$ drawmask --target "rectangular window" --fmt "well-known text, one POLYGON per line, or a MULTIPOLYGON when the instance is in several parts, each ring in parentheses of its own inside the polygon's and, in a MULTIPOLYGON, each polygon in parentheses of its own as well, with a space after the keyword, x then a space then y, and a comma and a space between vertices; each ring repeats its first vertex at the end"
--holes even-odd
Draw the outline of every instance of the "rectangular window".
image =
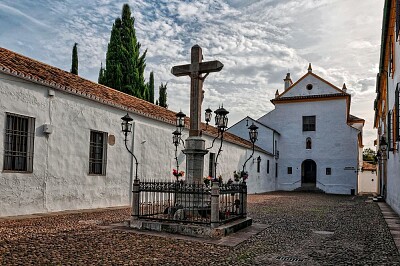
POLYGON ((259 156, 257 159, 257 173, 260 173, 260 167, 261 159, 259 156))
POLYGON ((326 168, 326 175, 331 175, 331 168, 326 168))
POLYGON ((303 131, 315 131, 316 129, 316 116, 303 116, 303 131))
POLYGON ((288 167, 287 169, 287 173, 290 174, 292 174, 292 167, 288 167))
POLYGON ((400 27, 400 1, 398 0, 396 0, 396 40, 398 40, 400 27))
POLYGON ((400 111, 399 113, 400 107, 400 91, 399 84, 398 82, 395 92, 395 120, 396 118, 395 125, 395 139, 396 141, 400 141, 400 111))
POLYGON ((104 175, 106 174, 107 154, 107 141, 108 135, 104 132, 95 131, 91 130, 90 133, 90 141, 89 164, 89 174, 104 175))
POLYGON ((214 169, 215 165, 215 153, 210 153, 209 156, 209 176, 212 177, 214 176, 215 168, 214 169))
POLYGON ((278 163, 276 163, 275 168, 275 176, 277 179, 278 175, 278 163))
POLYGON ((35 119, 31 117, 28 117, 16 114, 6 113, 6 125, 5 129, 4 152, 4 159, 3 170, 26 172, 32 172, 33 170, 34 139, 35 123, 35 119))
POLYGON ((388 142, 387 140, 388 145, 388 149, 389 151, 393 151, 393 132, 393 120, 392 118, 393 114, 393 110, 392 110, 388 112, 387 119, 387 126, 388 142))
POLYGON ((270 161, 268 159, 267 161, 267 174, 269 174, 270 165, 270 161))

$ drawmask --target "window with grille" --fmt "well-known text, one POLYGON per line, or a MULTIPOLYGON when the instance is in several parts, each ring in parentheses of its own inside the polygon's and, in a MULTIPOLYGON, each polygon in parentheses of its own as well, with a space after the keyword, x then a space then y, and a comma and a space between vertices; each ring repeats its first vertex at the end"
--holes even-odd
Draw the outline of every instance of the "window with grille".
POLYGON ((89 164, 89 174, 104 175, 106 174, 107 154, 107 133, 103 132, 95 131, 92 130, 90 133, 90 141, 89 164))
POLYGON ((270 165, 270 161, 268 159, 267 161, 267 174, 269 174, 270 165))
POLYGON ((209 176, 212 177, 215 175, 215 153, 210 153, 209 156, 209 176))
POLYGON ((4 159, 3 170, 9 171, 32 172, 33 168, 34 143, 35 119, 31 117, 28 117, 16 114, 6 113, 5 141, 4 142, 4 159))
POLYGON ((316 117, 314 116, 303 116, 303 131, 315 131, 316 125, 316 117))
POLYGON ((259 156, 257 159, 257 173, 260 173, 260 169, 261 159, 259 156))
POLYGON ((389 151, 392 151, 393 149, 393 117, 393 110, 392 110, 388 112, 387 119, 387 127, 388 139, 387 144, 388 142, 388 147, 389 151))
POLYGON ((287 173, 290 174, 292 174, 292 167, 288 167, 287 169, 287 173))
POLYGON ((400 0, 396 0, 396 38, 398 41, 400 26, 400 0))
POLYGON ((393 138, 397 141, 400 141, 400 121, 399 123, 400 117, 400 111, 399 113, 400 107, 400 93, 399 84, 398 82, 395 92, 395 138, 393 138))

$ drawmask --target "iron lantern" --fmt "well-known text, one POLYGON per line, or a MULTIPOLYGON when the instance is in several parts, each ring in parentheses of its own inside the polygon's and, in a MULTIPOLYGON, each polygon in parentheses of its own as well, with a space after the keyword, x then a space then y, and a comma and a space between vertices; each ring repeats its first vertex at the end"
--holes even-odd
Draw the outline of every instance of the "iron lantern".
POLYGON ((253 144, 257 141, 258 135, 258 130, 257 132, 258 127, 253 123, 248 129, 249 129, 249 136, 250 140, 253 144))
POLYGON ((173 134, 173 144, 176 146, 178 146, 180 142, 181 132, 179 130, 175 130, 172 134, 173 134))
POLYGON ((381 151, 385 152, 387 149, 388 143, 386 141, 384 136, 382 136, 380 140, 380 145, 379 143, 380 149, 381 151))
POLYGON ((185 125, 184 118, 187 116, 181 111, 176 114, 176 126, 178 131, 179 129, 179 132, 183 132, 182 131, 185 125))
POLYGON ((212 110, 209 108, 208 107, 205 111, 205 119, 207 126, 208 124, 211 120, 212 116, 212 110))
POLYGON ((223 108, 223 106, 222 106, 214 112, 216 114, 215 119, 215 124, 218 128, 221 131, 225 131, 226 127, 227 129, 228 119, 227 115, 230 112, 223 108))
POLYGON ((130 123, 134 120, 129 116, 128 112, 124 117, 121 118, 122 121, 121 126, 122 127, 122 131, 126 137, 131 131, 132 129, 132 123, 130 123))

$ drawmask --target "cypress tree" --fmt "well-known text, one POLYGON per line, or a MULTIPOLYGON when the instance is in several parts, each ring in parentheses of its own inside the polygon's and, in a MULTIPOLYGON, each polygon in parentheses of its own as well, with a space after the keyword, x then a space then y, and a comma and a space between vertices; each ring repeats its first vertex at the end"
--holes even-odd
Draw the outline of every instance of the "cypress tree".
POLYGON ((99 73, 98 82, 99 84, 103 84, 104 86, 104 80, 105 78, 104 73, 104 69, 102 64, 101 62, 101 67, 99 73))
POLYGON ((104 85, 108 86, 140 98, 149 97, 149 93, 146 92, 147 88, 144 77, 144 71, 146 66, 145 59, 147 49, 141 56, 140 53, 141 44, 137 40, 134 27, 134 19, 131 15, 131 11, 128 4, 124 4, 122 10, 121 18, 117 18, 112 28, 110 40, 107 51, 106 62, 106 66, 103 72, 104 78, 100 79, 100 72, 99 75, 99 80, 102 80, 104 85))
POLYGON ((154 75, 153 71, 151 72, 150 73, 148 85, 149 93, 149 99, 148 101, 152 103, 154 103, 154 75))
POLYGON ((73 47, 72 54, 72 63, 71 70, 70 72, 74 74, 78 75, 78 58, 77 43, 75 43, 73 47))
POLYGON ((164 85, 162 82, 159 88, 159 94, 158 105, 162 107, 166 108, 168 107, 167 102, 167 83, 164 85))

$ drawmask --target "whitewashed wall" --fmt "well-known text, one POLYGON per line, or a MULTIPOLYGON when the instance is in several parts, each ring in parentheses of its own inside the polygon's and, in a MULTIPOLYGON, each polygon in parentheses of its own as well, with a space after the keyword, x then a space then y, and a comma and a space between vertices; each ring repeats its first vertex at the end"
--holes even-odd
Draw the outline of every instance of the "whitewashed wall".
POLYGON ((277 189, 284 190, 292 190, 301 186, 301 165, 304 160, 311 159, 315 161, 317 166, 317 186, 328 193, 341 194, 350 194, 352 188, 357 191, 358 144, 357 137, 359 131, 349 126, 346 122, 346 112, 347 108, 345 99, 336 100, 305 102, 278 104, 275 105, 275 110, 260 118, 259 121, 270 126, 280 132, 278 148, 280 155, 278 162, 278 174, 277 189), (302 116, 311 116, 316 115, 316 131, 302 132, 302 116), (312 139, 312 150, 306 150, 306 140, 308 136, 312 139), (332 175, 326 175, 326 167, 332 168, 332 175), (293 171, 291 175, 287 173, 287 167, 292 167, 293 171), (344 170, 350 168, 353 170, 344 170))
POLYGON ((365 170, 359 174, 359 193, 378 193, 378 180, 377 176, 376 171, 370 171, 365 170))
MULTIPOLYGON (((6 112, 35 117, 34 161, 33 159, 33 173, 0 172, 0 216, 5 216, 69 210, 129 205, 132 179, 133 160, 125 148, 121 131, 121 117, 126 114, 126 111, 77 96, 56 90, 54 98, 47 95, 49 88, 6 75, 0 74, 0 122, 1 131, 0 138, 0 161, 2 166, 4 158, 4 133, 6 112), (107 164, 106 175, 89 175, 89 146, 90 130, 102 131, 115 136, 115 145, 107 145, 107 164), (43 124, 51 124, 54 132, 48 136, 42 133, 43 124)), ((172 131, 176 128, 169 124, 130 113, 134 121, 134 141, 130 135, 129 147, 133 149, 139 161, 139 179, 173 180, 172 169, 175 168, 174 149, 172 142, 172 131)), ((239 145, 224 142, 223 151, 219 158, 218 174, 222 175, 225 181, 239 168, 249 154, 249 150, 239 145)), ((255 166, 249 164, 250 178, 248 184, 250 193, 267 191, 271 189, 269 177, 257 174, 255 166)), ((180 152, 181 169, 185 169, 185 157, 180 152)), ((205 168, 205 177, 208 172, 208 156, 206 155, 205 168)), ((206 147, 211 145, 212 137, 206 137, 206 147)), ((184 137, 189 135, 185 129, 184 137)), ((257 154, 262 156, 264 162, 264 154, 257 154)))
MULTIPOLYGON (((400 215, 400 162, 399 149, 396 151, 388 151, 387 167, 386 202, 400 215)), ((395 48, 394 47, 395 55, 394 53, 395 63, 394 62, 395 70, 395 74, 387 78, 388 89, 387 94, 387 110, 389 111, 394 109, 395 103, 395 90, 397 85, 400 81, 400 43, 396 41, 394 44, 395 48)), ((386 140, 388 140, 387 135, 388 137, 387 129, 383 125, 382 129, 386 136, 386 140)), ((387 35, 396 34, 394 31, 387 35)), ((388 68, 386 73, 391 72, 388 68)), ((397 146, 399 147, 399 142, 397 142, 397 146)))

